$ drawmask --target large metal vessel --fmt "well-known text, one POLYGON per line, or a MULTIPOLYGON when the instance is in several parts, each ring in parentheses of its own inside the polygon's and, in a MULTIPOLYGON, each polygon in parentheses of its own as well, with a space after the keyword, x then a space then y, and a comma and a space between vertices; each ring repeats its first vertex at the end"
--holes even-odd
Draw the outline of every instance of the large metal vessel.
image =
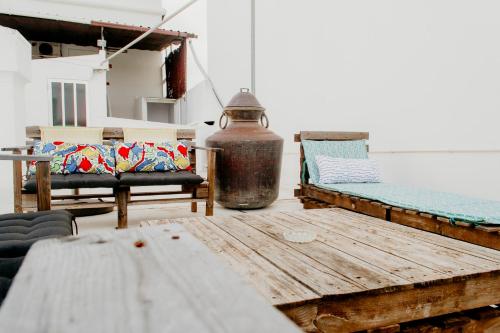
POLYGON ((221 130, 206 139, 207 147, 222 148, 222 152, 217 154, 215 201, 226 208, 239 209, 254 209, 266 207, 277 199, 279 192, 279 187, 283 145, 283 139, 268 129, 269 123, 265 111, 253 94, 247 89, 243 89, 234 96, 225 108, 219 122, 221 130))

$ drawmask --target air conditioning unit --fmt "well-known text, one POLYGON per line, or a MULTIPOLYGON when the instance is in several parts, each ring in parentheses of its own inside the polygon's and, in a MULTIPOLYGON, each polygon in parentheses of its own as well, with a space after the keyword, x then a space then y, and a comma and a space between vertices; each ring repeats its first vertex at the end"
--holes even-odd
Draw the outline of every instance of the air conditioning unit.
POLYGON ((37 59, 44 58, 48 58, 61 57, 61 45, 57 43, 43 42, 32 42, 32 58, 37 59))

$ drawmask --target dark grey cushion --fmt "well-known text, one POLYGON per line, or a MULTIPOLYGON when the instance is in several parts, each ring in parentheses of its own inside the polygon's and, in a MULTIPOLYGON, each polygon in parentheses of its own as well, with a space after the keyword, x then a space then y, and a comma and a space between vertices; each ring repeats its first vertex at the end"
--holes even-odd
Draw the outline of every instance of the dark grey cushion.
POLYGON ((196 185, 201 183, 205 180, 201 177, 188 171, 179 171, 177 172, 149 172, 127 173, 121 173, 119 176, 119 181, 120 185, 129 186, 144 186, 167 185, 178 185, 189 184, 196 185))
POLYGON ((66 236, 72 235, 73 231, 72 221, 74 217, 69 213, 65 211, 48 211, 46 212, 40 212, 21 214, 12 214, 0 215, 0 303, 2 302, 10 286, 12 280, 19 269, 25 256, 32 245, 37 241, 41 239, 66 236))
POLYGON ((34 242, 40 239, 54 237, 71 235, 73 232, 72 225, 73 215, 65 211, 49 211, 45 212, 39 212, 23 214, 9 214, 0 216, 0 258, 10 258, 24 256, 34 242))
POLYGON ((10 287, 12 280, 11 278, 7 278, 0 276, 0 304, 2 303, 10 287))
MULTIPOLYGON (((108 174, 70 174, 66 175, 51 175, 51 189, 64 189, 87 188, 112 188, 118 185, 118 179, 114 175, 108 174)), ((35 177, 31 177, 25 184, 24 189, 30 192, 36 192, 36 181, 35 177)))

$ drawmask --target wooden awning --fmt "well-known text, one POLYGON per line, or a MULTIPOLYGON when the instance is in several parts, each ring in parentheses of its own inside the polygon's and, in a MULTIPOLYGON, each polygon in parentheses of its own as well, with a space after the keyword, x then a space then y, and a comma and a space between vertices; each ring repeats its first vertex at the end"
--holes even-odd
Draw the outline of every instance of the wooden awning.
MULTIPOLYGON (((89 24, 32 17, 4 14, 0 14, 0 25, 18 30, 27 40, 81 45, 82 46, 97 46, 97 40, 101 38, 101 30, 103 31, 104 37, 107 42, 107 47, 116 48, 121 48, 149 29, 146 27, 142 27, 103 22, 93 21, 89 24)), ((136 49, 158 51, 164 49, 175 41, 190 38, 196 38, 197 36, 191 33, 160 29, 158 29, 132 48, 136 49)))

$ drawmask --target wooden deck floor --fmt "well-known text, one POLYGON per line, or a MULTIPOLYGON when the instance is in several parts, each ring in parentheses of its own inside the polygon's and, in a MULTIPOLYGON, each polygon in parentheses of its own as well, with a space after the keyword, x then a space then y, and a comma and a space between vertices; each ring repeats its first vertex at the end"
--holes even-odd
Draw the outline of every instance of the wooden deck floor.
MULTIPOLYGON (((239 272, 266 298, 307 331, 341 332, 368 329, 450 313, 500 303, 500 251, 489 249, 340 209, 322 209, 258 214, 240 214, 228 217, 204 217, 164 220, 160 223, 180 223, 239 272), (310 229, 318 234, 317 239, 311 243, 301 244, 286 241, 283 237, 284 230, 310 229)), ((149 222, 142 225, 159 223, 149 222)))

